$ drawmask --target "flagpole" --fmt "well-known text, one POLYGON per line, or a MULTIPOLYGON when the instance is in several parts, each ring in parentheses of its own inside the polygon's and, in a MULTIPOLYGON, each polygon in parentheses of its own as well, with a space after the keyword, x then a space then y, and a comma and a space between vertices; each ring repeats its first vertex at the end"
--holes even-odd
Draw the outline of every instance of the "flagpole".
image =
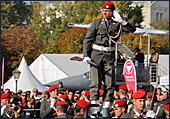
POLYGON ((4 92, 4 58, 3 56, 2 67, 2 86, 4 92))

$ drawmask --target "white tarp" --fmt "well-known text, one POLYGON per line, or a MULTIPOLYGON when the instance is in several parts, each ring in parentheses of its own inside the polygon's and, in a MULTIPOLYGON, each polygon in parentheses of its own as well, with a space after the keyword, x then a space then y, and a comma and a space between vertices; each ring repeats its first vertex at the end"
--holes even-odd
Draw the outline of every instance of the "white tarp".
MULTIPOLYGON (((18 69, 21 73, 19 78, 18 81, 17 90, 20 89, 23 91, 27 91, 28 90, 32 91, 34 89, 32 88, 37 88, 38 90, 38 91, 42 92, 46 90, 48 90, 32 73, 29 68, 24 57, 23 57, 21 62, 18 68, 18 69)), ((11 79, 8 80, 4 85, 4 89, 9 88, 11 91, 16 92, 16 82, 13 76, 12 75, 11 79)))
POLYGON ((73 76, 80 75, 88 71, 89 71, 89 66, 85 64, 81 61, 73 61, 69 59, 75 56, 78 56, 82 58, 83 56, 83 54, 41 54, 29 67, 32 72, 34 75, 43 85, 48 83, 54 81, 69 77, 73 76))

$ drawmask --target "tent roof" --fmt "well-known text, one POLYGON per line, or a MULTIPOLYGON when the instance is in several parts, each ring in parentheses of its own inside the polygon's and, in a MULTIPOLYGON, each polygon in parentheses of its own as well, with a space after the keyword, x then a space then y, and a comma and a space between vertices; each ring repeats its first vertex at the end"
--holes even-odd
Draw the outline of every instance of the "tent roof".
POLYGON ((58 67, 69 76, 72 76, 79 75, 88 71, 89 71, 89 66, 87 65, 82 62, 75 61, 71 61, 70 58, 75 57, 73 56, 83 57, 83 54, 42 54, 46 57, 55 65, 58 67))
MULTIPOLYGON (((24 57, 23 57, 18 69, 21 73, 19 78, 18 81, 17 86, 18 84, 17 90, 20 89, 23 91, 27 91, 28 90, 32 91, 34 89, 32 88, 37 88, 38 90, 38 91, 42 92, 48 89, 44 86, 43 85, 32 73, 29 68, 24 57)), ((13 76, 12 75, 11 79, 8 80, 4 85, 4 89, 9 88, 11 91, 16 92, 16 82, 13 76)))

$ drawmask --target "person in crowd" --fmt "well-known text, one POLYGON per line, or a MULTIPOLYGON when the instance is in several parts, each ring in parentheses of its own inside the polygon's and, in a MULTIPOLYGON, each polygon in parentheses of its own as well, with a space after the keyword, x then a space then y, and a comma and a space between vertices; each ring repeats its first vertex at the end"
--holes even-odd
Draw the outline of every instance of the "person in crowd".
MULTIPOLYGON (((35 100, 32 98, 30 98, 27 103, 27 109, 35 109, 35 100)), ((33 118, 38 117, 36 115, 36 111, 26 111, 25 118, 33 118)), ((38 109, 37 107, 36 109, 38 109)))
POLYGON ((57 117, 55 118, 68 118, 67 112, 68 104, 67 102, 63 101, 58 101, 56 104, 56 111, 57 117))
POLYGON ((57 85, 53 85, 51 86, 50 86, 49 90, 50 98, 47 100, 45 100, 41 101, 40 112, 40 117, 42 118, 46 118, 51 117, 49 118, 55 117, 56 113, 55 109, 54 105, 55 106, 54 104, 58 101, 57 96, 57 91, 58 93, 57 89, 57 85))
POLYGON ((128 105, 133 104, 132 102, 132 98, 133 90, 129 90, 127 93, 127 103, 128 105))
POLYGON ((31 91, 26 91, 27 99, 28 101, 30 98, 31 91))
POLYGON ((81 92, 80 91, 76 91, 75 94, 79 99, 81 95, 81 92))
POLYGON ((89 103, 90 103, 90 91, 86 91, 85 94, 85 99, 84 100, 89 103))
POLYGON ((36 99, 35 100, 39 99, 38 94, 38 89, 36 88, 35 87, 32 91, 32 98, 36 99))
POLYGON ((121 98, 117 100, 125 100, 127 103, 127 94, 128 90, 126 86, 122 85, 120 85, 119 88, 119 98, 121 98))
POLYGON ((21 94, 22 100, 22 106, 23 108, 27 108, 27 101, 28 103, 26 92, 22 92, 21 94))
MULTIPOLYGON (((166 110, 164 108, 156 104, 157 100, 156 96, 153 101, 154 101, 154 105, 153 110, 155 112, 156 116, 156 118, 165 118, 165 114, 164 110, 166 110)), ((147 103, 145 107, 145 111, 146 113, 149 109, 151 105, 153 93, 148 93, 147 96, 147 103)))
POLYGON ((78 101, 79 99, 77 95, 74 95, 73 98, 73 103, 76 103, 77 99, 78 101))
POLYGON ((128 106, 126 101, 124 100, 120 100, 118 101, 113 105, 114 109, 114 115, 116 118, 120 118, 121 116, 122 115, 128 112, 127 111, 128 106))
POLYGON ((73 98, 74 94, 73 91, 69 91, 68 94, 68 101, 69 105, 72 105, 73 103, 73 98))
POLYGON ((87 91, 82 91, 81 94, 80 98, 78 99, 83 100, 85 99, 85 92, 87 91))
POLYGON ((10 89, 8 88, 6 88, 5 91, 5 93, 10 93, 10 89))
POLYGON ((98 104, 101 104, 99 105, 103 104, 103 98, 104 90, 101 90, 100 88, 99 93, 100 91, 100 96, 98 102, 98 104))
POLYGON ((152 47, 151 50, 152 53, 150 58, 149 63, 151 67, 151 73, 152 77, 150 78, 152 78, 152 82, 155 82, 157 78, 157 66, 159 58, 159 55, 156 51, 155 47, 152 47))
POLYGON ((143 91, 137 91, 131 96, 133 97, 132 101, 134 105, 134 109, 132 110, 128 113, 123 114, 121 117, 122 118, 143 118, 147 117, 146 114, 146 112, 144 112, 145 105, 146 93, 143 91))
POLYGON ((137 49, 137 54, 135 58, 134 57, 134 61, 137 61, 138 62, 138 66, 144 66, 144 57, 145 59, 144 53, 142 53, 140 49, 137 49))
POLYGON ((66 94, 66 90, 63 85, 63 83, 64 82, 60 81, 58 83, 58 92, 61 92, 62 94, 66 94))
POLYGON ((159 98, 162 94, 162 89, 161 88, 157 88, 156 93, 157 99, 159 102, 159 98))
POLYGON ((10 94, 9 93, 5 93, 1 95, 1 117, 5 118, 5 117, 8 118, 8 116, 6 115, 6 113, 9 115, 12 113, 8 114, 7 112, 5 112, 5 110, 7 108, 7 105, 10 103, 10 94), (5 112, 5 113, 4 112, 5 112))
POLYGON ((125 32, 133 32, 137 29, 133 25, 129 23, 122 19, 118 12, 115 9, 113 2, 106 2, 102 7, 102 13, 103 17, 98 19, 95 19, 92 23, 88 31, 84 40, 83 47, 83 62, 87 64, 91 61, 92 61, 99 65, 90 65, 91 69, 91 79, 92 79, 90 87, 91 97, 90 95, 91 104, 97 104, 97 100, 99 99, 99 90, 101 87, 102 80, 104 83, 105 87, 104 92, 105 90, 105 95, 103 99, 104 100, 103 105, 104 108, 103 113, 105 114, 104 117, 108 115, 110 103, 113 96, 113 89, 115 81, 114 80, 114 73, 115 51, 115 47, 114 49, 115 43, 119 38, 120 36, 119 31, 121 30, 125 32), (120 29, 120 23, 122 29, 120 29))
POLYGON ((165 110, 166 118, 169 118, 169 105, 168 103, 165 107, 165 110))
POLYGON ((83 114, 84 113, 84 109, 85 109, 88 104, 89 106, 89 103, 84 100, 77 100, 75 107, 76 113, 75 117, 77 114, 83 114))
POLYGON ((117 91, 115 89, 114 94, 113 96, 114 100, 118 100, 119 99, 119 95, 117 91))

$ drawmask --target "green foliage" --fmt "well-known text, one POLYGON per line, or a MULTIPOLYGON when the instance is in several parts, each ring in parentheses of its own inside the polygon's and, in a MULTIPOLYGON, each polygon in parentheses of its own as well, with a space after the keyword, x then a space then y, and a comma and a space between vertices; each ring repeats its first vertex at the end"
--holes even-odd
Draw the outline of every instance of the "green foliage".
POLYGON ((1 30, 10 28, 14 26, 22 25, 26 24, 30 24, 31 20, 32 10, 32 6, 30 5, 25 4, 25 2, 21 1, 1 1, 1 30))
POLYGON ((168 30, 169 32, 169 20, 158 20, 157 24, 155 20, 154 20, 150 23, 151 27, 153 27, 155 29, 164 30, 168 30))

